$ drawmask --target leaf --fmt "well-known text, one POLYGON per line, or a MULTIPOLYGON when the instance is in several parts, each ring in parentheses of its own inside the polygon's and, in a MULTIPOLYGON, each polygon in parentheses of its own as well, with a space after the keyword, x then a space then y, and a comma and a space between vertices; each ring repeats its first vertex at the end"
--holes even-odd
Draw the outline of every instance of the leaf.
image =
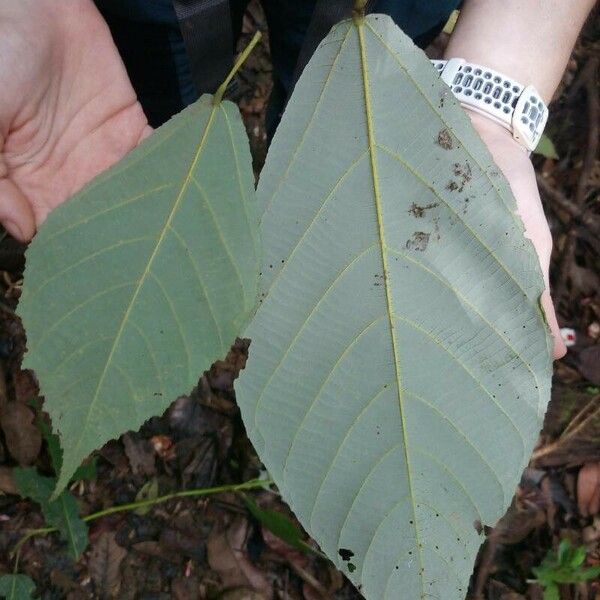
POLYGON ((81 556, 88 543, 88 533, 87 526, 80 517, 77 503, 70 491, 64 489, 55 500, 50 500, 56 483, 55 479, 41 476, 35 468, 16 468, 13 473, 18 492, 22 496, 30 498, 39 504, 47 524, 57 528, 62 538, 67 542, 70 555, 76 560, 81 556))
POLYGON ((18 308, 28 335, 27 365, 35 370, 46 398, 45 406, 60 437, 64 460, 57 485, 57 493, 64 488, 83 459, 93 450, 127 430, 135 430, 151 416, 162 413, 177 396, 189 391, 217 358, 224 356, 255 306, 258 244, 252 170, 247 138, 237 108, 227 101, 214 106, 210 96, 205 96, 159 129, 124 159, 51 214, 28 250, 24 289, 18 308))
POLYGON ((92 545, 89 562, 89 568, 90 574, 95 584, 98 597, 103 598, 111 598, 115 596, 121 585, 120 565, 128 552, 115 541, 115 532, 103 532, 96 542, 92 545))
POLYGON ((17 402, 8 402, 0 411, 0 425, 6 441, 6 445, 11 455, 19 464, 24 466, 34 463, 38 456, 41 448, 42 438, 34 423, 34 415, 30 409, 24 404, 17 402))
POLYGON ((549 397, 551 368, 550 339, 538 302, 544 283, 533 246, 525 237, 510 189, 468 119, 422 53, 387 17, 372 14, 363 21, 341 23, 323 42, 301 77, 273 142, 258 189, 259 201, 265 210, 261 225, 264 248, 260 308, 244 335, 252 339, 248 363, 236 387, 246 429, 268 471, 305 529, 369 599, 412 599, 464 600, 483 525, 493 525, 506 510, 538 435, 549 397))
MULTIPOLYGON (((140 502, 154 500, 158 497, 159 487, 158 481, 155 476, 143 485, 136 495, 135 501, 140 502)), ((151 510, 152 506, 149 505, 140 507, 135 510, 135 513, 141 516, 145 515, 151 510)))
POLYGON ((544 600, 560 600, 560 592, 558 586, 555 584, 550 584, 544 588, 543 596, 544 600))
POLYGON ((51 428, 41 416, 38 416, 36 424, 43 438, 46 442, 48 453, 50 457, 50 461, 56 475, 60 472, 62 464, 62 450, 60 446, 60 441, 58 435, 52 432, 51 428))
POLYGON ((555 148, 554 144, 550 138, 546 134, 542 134, 538 144, 534 151, 534 153, 545 157, 551 159, 558 159, 559 157, 555 148))
POLYGON ((246 545, 248 534, 248 519, 237 517, 230 524, 218 527, 214 527, 211 531, 207 541, 207 559, 209 567, 218 574, 222 584, 223 589, 242 587, 250 587, 255 591, 263 593, 267 597, 272 597, 272 585, 265 573, 252 563, 248 555, 246 545))
MULTIPOLYGON (((56 474, 60 472, 62 464, 62 451, 59 438, 57 434, 53 433, 49 425, 40 417, 38 417, 37 426, 43 438, 46 442, 51 464, 56 474)), ((97 472, 97 458, 93 457, 78 467, 71 477, 71 481, 90 480, 95 479, 97 472)))
POLYGON ((19 574, 9 574, 0 576, 0 597, 4 598, 7 600, 25 600, 33 598, 33 593, 35 590, 35 584, 31 578, 25 575, 19 574))
POLYGON ((93 457, 85 462, 79 466, 73 474, 71 481, 90 481, 96 478, 97 474, 97 457, 93 457))
POLYGON ((291 546, 303 552, 307 552, 310 548, 303 540, 304 534, 289 518, 277 511, 270 509, 262 509, 250 496, 244 496, 244 501, 251 514, 266 528, 276 536, 291 546))

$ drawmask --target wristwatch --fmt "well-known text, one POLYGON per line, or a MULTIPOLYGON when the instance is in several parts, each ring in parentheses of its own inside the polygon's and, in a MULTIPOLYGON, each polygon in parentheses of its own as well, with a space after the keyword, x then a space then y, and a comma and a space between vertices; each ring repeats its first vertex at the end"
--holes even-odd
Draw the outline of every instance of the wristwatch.
POLYGON ((530 152, 536 148, 548 118, 548 109, 534 86, 524 86, 503 74, 483 66, 468 62, 461 58, 453 58, 449 60, 431 60, 432 64, 439 73, 442 80, 447 84, 462 106, 481 114, 500 124, 511 132, 515 140, 519 142, 530 152))

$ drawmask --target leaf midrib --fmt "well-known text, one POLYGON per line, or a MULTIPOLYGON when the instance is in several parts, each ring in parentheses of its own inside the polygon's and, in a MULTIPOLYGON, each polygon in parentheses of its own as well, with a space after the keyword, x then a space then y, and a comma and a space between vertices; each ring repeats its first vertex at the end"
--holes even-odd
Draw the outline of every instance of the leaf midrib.
POLYGON ((386 251, 385 230, 383 222, 382 200, 379 185, 379 175, 376 155, 377 147, 374 131, 368 65, 364 33, 364 18, 356 18, 355 23, 357 31, 360 50, 360 60, 363 83, 367 136, 373 182, 373 188, 382 260, 384 282, 392 348, 394 359, 400 417, 403 440, 403 446, 407 474, 408 492, 411 502, 414 524, 416 551, 419 562, 419 577, 421 581, 421 590, 424 586, 423 573, 423 563, 416 510, 410 459, 407 440, 407 427, 404 408, 404 397, 401 382, 401 375, 398 345, 394 324, 394 316, 393 301, 389 284, 389 269, 386 251))
MULTIPOLYGON (((89 417, 92 413, 115 353, 117 349, 133 308, 149 273, 153 262, 158 253, 175 214, 188 187, 193 178, 194 171, 206 143, 217 110, 220 104, 215 104, 212 108, 199 144, 177 197, 163 227, 154 249, 140 278, 122 319, 104 367, 97 384, 95 392, 86 413, 86 419, 75 447, 75 454, 80 447, 89 423, 89 417)), ((60 490, 60 479, 56 487, 60 490)), ((64 475, 62 471, 60 477, 61 481, 64 475)))
POLYGON ((68 540, 71 547, 72 553, 76 561, 80 554, 79 549, 73 529, 68 510, 66 504, 65 498, 65 494, 61 494, 59 498, 61 504, 61 508, 64 516, 67 528, 68 540))

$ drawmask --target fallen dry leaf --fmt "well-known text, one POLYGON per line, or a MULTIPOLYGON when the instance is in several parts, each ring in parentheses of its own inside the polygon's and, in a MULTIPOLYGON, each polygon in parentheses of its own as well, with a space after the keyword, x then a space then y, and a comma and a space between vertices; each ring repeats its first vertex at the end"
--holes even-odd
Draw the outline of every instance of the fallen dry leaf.
POLYGON ((0 425, 4 434, 7 448, 12 457, 21 465, 25 466, 33 464, 38 456, 41 448, 42 441, 42 437, 40 432, 34 424, 34 414, 30 408, 23 404, 16 402, 9 402, 4 407, 0 415, 0 425))
POLYGON ((169 460, 173 458, 174 454, 172 451, 173 443, 172 439, 166 435, 156 435, 150 438, 150 442, 152 445, 156 454, 163 460, 169 460))
POLYGON ((29 370, 20 370, 20 369, 13 372, 13 382, 16 402, 26 403, 36 398, 39 394, 39 387, 33 371, 29 370))
POLYGON ((522 508, 516 508, 513 503, 509 508, 506 514, 500 519, 495 528, 495 532, 499 543, 510 545, 518 544, 523 540, 535 529, 540 527, 545 524, 546 520, 545 512, 539 507, 530 505, 522 508))
POLYGON ((155 457, 153 445, 147 440, 139 437, 137 434, 128 433, 122 436, 123 445, 132 470, 134 474, 149 476, 154 475, 156 471, 155 466, 155 457))
POLYGON ((222 600, 266 600, 266 597, 264 595, 252 590, 245 588, 239 588, 227 591, 219 597, 222 600))
POLYGON ((6 494, 17 494, 16 486, 14 480, 13 473, 13 469, 8 467, 0 466, 0 492, 6 494))
POLYGON ((596 385, 600 385, 600 345, 595 345, 584 349, 580 352, 578 360, 578 368, 581 374, 589 381, 596 385))
POLYGON ((107 599, 114 598, 118 593, 121 586, 121 578, 120 569, 121 563, 127 554, 126 550, 115 542, 115 532, 105 532, 93 543, 88 564, 90 574, 95 584, 97 597, 103 599, 107 599))
POLYGON ((209 536, 207 544, 209 566, 220 575, 224 588, 250 587, 254 590, 264 594, 270 598, 272 593, 271 586, 265 574, 250 561, 246 553, 246 542, 248 534, 248 521, 242 517, 237 517, 228 526, 220 527, 215 527, 209 536))
POLYGON ((199 600, 204 597, 200 593, 200 588, 198 580, 196 576, 189 577, 181 577, 174 579, 171 585, 171 595, 173 600, 199 600))

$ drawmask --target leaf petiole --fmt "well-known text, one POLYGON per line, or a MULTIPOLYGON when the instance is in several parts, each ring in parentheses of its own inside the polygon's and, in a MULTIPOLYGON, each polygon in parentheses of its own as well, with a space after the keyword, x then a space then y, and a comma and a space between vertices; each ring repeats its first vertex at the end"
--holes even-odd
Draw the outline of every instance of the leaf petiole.
POLYGON ((213 105, 217 105, 221 103, 224 94, 229 84, 233 78, 235 76, 254 48, 258 43, 262 37, 262 32, 257 31, 248 45, 239 56, 229 74, 217 90, 213 98, 213 105))

